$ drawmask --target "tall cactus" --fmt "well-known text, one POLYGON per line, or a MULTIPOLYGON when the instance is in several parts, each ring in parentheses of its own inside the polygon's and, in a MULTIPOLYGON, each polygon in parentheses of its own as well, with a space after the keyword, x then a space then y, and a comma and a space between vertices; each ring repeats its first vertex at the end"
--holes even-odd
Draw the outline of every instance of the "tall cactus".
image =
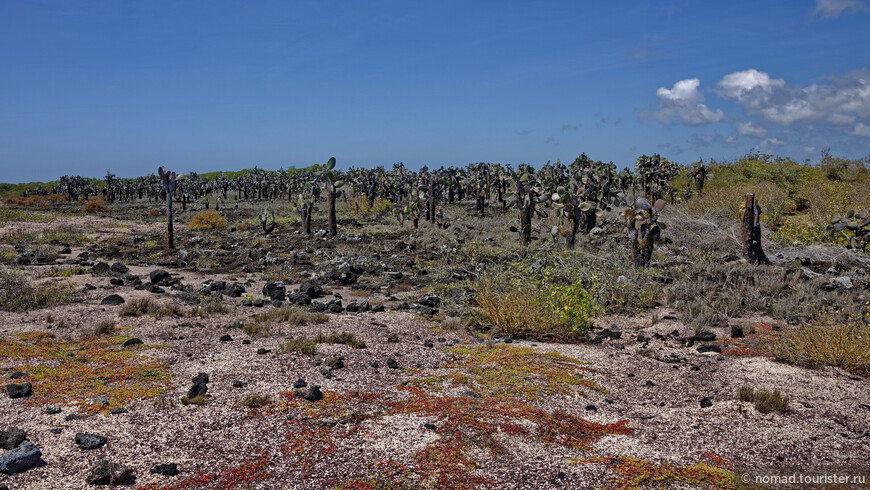
POLYGON ((339 178, 334 170, 336 163, 336 159, 332 156, 324 167, 320 177, 324 183, 327 195, 328 215, 328 232, 329 236, 337 236, 337 224, 335 204, 336 198, 341 192, 339 188, 343 186, 345 182, 339 178))
POLYGON ((646 198, 637 198, 634 205, 626 208, 623 214, 633 262, 636 267, 645 267, 649 266, 655 242, 661 237, 661 231, 666 228, 665 223, 658 223, 658 215, 665 205, 664 200, 659 199, 652 205, 646 198))
POLYGON ((513 194, 507 206, 516 206, 519 211, 520 224, 519 228, 512 226, 509 230, 519 233, 521 244, 526 247, 531 240, 532 220, 535 214, 537 214, 542 217, 547 217, 547 213, 535 206, 540 203, 547 201, 551 197, 548 195, 542 195, 542 189, 537 186, 534 169, 526 165, 521 165, 514 175, 513 194))
POLYGON ((169 250, 174 249, 173 211, 172 207, 173 195, 179 184, 184 179, 184 175, 178 175, 174 172, 168 171, 162 166, 158 168, 161 185, 166 195, 166 201, 168 225, 168 229, 167 246, 169 250))

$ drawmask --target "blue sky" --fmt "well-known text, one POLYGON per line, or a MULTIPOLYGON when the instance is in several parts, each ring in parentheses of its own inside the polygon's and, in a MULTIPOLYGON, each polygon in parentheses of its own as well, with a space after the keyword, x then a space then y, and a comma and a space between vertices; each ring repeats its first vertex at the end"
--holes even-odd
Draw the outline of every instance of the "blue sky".
POLYGON ((149 2, 0 0, 0 182, 51 180, 64 174, 137 176, 155 171, 160 164, 182 172, 303 166, 337 157, 339 167, 405 164, 410 168, 462 165, 478 161, 539 164, 558 159, 570 161, 581 153, 622 166, 632 165, 637 156, 656 152, 682 163, 711 158, 732 159, 754 149, 802 160, 817 160, 823 148, 830 147, 834 155, 855 158, 870 155, 870 8, 866 0, 698 1, 525 2, 411 1, 149 2))

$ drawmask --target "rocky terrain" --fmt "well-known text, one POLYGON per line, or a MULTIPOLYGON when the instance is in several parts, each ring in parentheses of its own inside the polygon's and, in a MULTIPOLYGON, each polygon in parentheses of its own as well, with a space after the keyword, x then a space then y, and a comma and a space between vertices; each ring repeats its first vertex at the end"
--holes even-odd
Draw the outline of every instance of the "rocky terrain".
MULTIPOLYGON (((665 298, 633 314, 607 312, 596 317, 587 343, 559 343, 474 331, 463 319, 481 263, 460 251, 465 243, 503 240, 503 233, 457 219, 451 231, 386 227, 370 223, 358 233, 304 235, 290 227, 264 238, 251 230, 179 231, 177 251, 162 247, 165 223, 106 213, 102 216, 66 215, 44 221, 5 221, 0 234, 19 246, 2 271, 57 288, 52 294, 69 297, 51 306, 0 312, 0 362, 5 389, 0 399, 0 488, 83 488, 94 485, 125 485, 142 488, 628 488, 664 485, 709 488, 737 488, 733 475, 743 466, 817 466, 866 469, 870 456, 870 391, 866 377, 831 366, 806 367, 779 362, 759 349, 771 333, 788 327, 788 317, 725 312, 700 330, 665 298), (765 405, 751 393, 780 391, 787 401, 765 405), (25 237, 49 237, 60 229, 65 234, 36 246, 25 237)), ((771 275, 805 283, 811 297, 852 296, 856 305, 866 301, 868 263, 855 255, 820 261, 817 255, 841 252, 786 249, 772 251, 771 275), (793 267, 791 261, 815 253, 817 258, 793 267)), ((691 263, 694 244, 669 243, 656 257, 657 263, 676 267, 691 263)), ((600 229, 586 238, 593 248, 619 237, 618 220, 604 218, 600 229)), ((714 250, 718 261, 739 271, 742 266, 730 250, 714 250)), ((339 221, 346 231, 366 225, 362 216, 339 221)), ((239 223, 256 212, 244 208, 233 213, 239 223)))

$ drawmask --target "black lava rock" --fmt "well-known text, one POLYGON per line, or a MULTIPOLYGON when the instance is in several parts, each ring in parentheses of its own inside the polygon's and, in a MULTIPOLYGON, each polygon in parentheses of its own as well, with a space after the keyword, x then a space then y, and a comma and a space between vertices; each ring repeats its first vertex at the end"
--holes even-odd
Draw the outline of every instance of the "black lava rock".
POLYGON ((315 279, 310 279, 302 284, 299 289, 299 293, 303 294, 311 298, 315 298, 320 296, 323 292, 321 284, 315 279))
POLYGON ((698 346, 697 349, 698 353, 713 352, 722 353, 722 346, 718 344, 714 343, 706 343, 698 346))
POLYGON ((25 440, 16 447, 0 455, 0 473, 10 474, 15 474, 20 473, 36 466, 41 459, 42 453, 31 441, 25 440))
POLYGON ((107 441, 107 437, 89 433, 77 433, 75 436, 75 444, 79 446, 80 449, 87 450, 99 449, 105 445, 107 441))
POLYGON ((316 386, 312 386, 307 390, 301 391, 301 390, 294 393, 295 396, 306 400, 311 402, 315 402, 322 399, 323 395, 320 389, 320 387, 315 385, 316 386))
POLYGON ((387 367, 393 369, 398 369, 399 365, 396 359, 391 357, 392 358, 388 358, 387 363, 387 367))
POLYGON ((237 380, 233 382, 232 385, 235 388, 242 388, 247 384, 239 380, 237 380))
POLYGON ((274 301, 279 301, 284 299, 286 295, 286 289, 282 281, 268 281, 264 286, 262 290, 262 294, 267 297, 274 301))
POLYGON ((171 278, 170 273, 162 269, 158 269, 150 272, 149 276, 151 283, 156 285, 161 283, 171 278))
POLYGON ((740 325, 731 325, 731 337, 734 338, 740 338, 744 337, 744 330, 742 326, 740 325))
POLYGON ((301 378, 300 378, 295 382, 293 384, 293 388, 295 389, 299 389, 307 386, 307 382, 301 378))
POLYGON ((155 474, 172 477, 177 475, 180 473, 177 467, 177 463, 169 463, 167 464, 160 464, 153 467, 150 471, 151 474, 155 474))
POLYGON ((228 334, 224 334, 226 335, 223 335, 218 339, 222 342, 229 342, 233 340, 231 336, 228 334))
POLYGON ((716 340, 716 334, 712 332, 702 332, 688 338, 687 340, 698 342, 711 342, 716 340))
POLYGON ((119 305, 125 303, 125 299, 117 294, 113 294, 106 297, 101 301, 101 305, 119 305))
POLYGON ((712 406, 713 404, 712 397, 707 396, 707 397, 702 398, 700 402, 700 407, 703 408, 708 408, 712 406))
POLYGON ((143 344, 143 341, 139 339, 134 337, 134 338, 129 339, 123 343, 123 347, 130 347, 136 345, 143 344))
POLYGON ((0 431, 0 448, 10 450, 17 447, 25 440, 27 435, 25 431, 14 426, 5 431, 0 431))
POLYGON ((11 383, 6 385, 7 392, 10 398, 14 399, 28 397, 32 395, 32 384, 28 382, 29 383, 17 384, 11 383))

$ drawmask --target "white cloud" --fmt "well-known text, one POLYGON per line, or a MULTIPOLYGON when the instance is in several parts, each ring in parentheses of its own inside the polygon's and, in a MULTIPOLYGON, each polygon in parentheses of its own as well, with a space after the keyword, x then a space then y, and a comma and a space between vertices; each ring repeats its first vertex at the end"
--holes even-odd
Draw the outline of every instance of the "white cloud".
POLYGON ((845 13, 853 13, 867 10, 867 4, 862 0, 816 0, 816 7, 813 14, 823 18, 830 19, 837 18, 845 13))
POLYGON ((726 75, 718 84, 720 92, 724 97, 735 98, 741 103, 752 104, 758 104, 769 98, 774 89, 786 86, 786 82, 782 79, 772 79, 767 73, 752 69, 747 70, 726 75))
POLYGON ((759 143, 759 147, 763 148, 767 148, 775 146, 783 146, 787 143, 785 141, 775 138, 770 137, 766 138, 759 143))
POLYGON ((766 73, 752 69, 727 75, 718 83, 718 92, 721 96, 734 99, 751 113, 759 114, 768 121, 781 125, 790 125, 801 121, 826 120, 837 125, 852 125, 857 118, 870 117, 870 70, 858 70, 830 79, 830 83, 814 84, 802 88, 790 87, 783 79, 773 79, 766 73))
POLYGON ((677 81, 671 89, 661 87, 655 92, 660 100, 658 104, 658 110, 655 115, 665 123, 671 123, 676 119, 687 125, 702 125, 724 120, 724 114, 721 109, 711 110, 706 106, 703 94, 698 89, 700 82, 698 78, 677 81))
POLYGON ((751 121, 748 121, 743 123, 738 124, 737 129, 738 133, 745 136, 749 136, 761 138, 767 136, 767 129, 757 126, 751 121))
POLYGON ((858 123, 851 134, 862 137, 870 138, 870 126, 863 123, 858 123))

